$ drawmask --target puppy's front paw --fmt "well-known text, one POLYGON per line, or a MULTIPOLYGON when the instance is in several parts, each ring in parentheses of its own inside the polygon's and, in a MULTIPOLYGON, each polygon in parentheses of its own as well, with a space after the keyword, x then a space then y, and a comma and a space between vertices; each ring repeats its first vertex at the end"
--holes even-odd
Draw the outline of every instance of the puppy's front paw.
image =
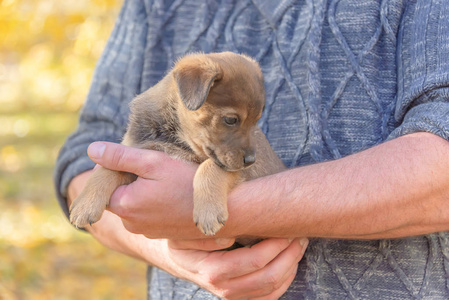
POLYGON ((228 213, 227 209, 226 204, 216 203, 204 203, 201 205, 195 205, 194 208, 193 218, 196 225, 204 235, 215 235, 225 224, 228 218, 228 213))
POLYGON ((79 197, 75 199, 70 208, 70 222, 78 228, 83 228, 96 222, 100 219, 106 207, 105 201, 100 201, 97 199, 90 197, 84 193, 81 193, 79 197))

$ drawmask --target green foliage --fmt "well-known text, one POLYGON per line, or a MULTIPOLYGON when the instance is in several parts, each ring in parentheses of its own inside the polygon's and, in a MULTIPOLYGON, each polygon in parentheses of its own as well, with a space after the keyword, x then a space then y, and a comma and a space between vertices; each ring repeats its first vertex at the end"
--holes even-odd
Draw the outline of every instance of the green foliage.
POLYGON ((68 134, 75 129, 79 110, 87 94, 94 66, 103 49, 121 4, 121 0, 84 0, 70 1, 48 0, 0 0, 0 300, 31 299, 145 299, 145 264, 108 250, 95 241, 90 235, 76 230, 65 219, 55 199, 52 178, 54 164, 59 150, 68 134))

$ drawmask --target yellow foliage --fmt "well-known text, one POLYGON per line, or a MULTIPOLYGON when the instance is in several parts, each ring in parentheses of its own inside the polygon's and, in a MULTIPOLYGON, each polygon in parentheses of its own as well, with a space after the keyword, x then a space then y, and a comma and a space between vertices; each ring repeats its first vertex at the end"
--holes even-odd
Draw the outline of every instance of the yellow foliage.
POLYGON ((50 0, 0 0, 0 300, 31 299, 145 299, 145 264, 108 250, 95 241, 88 234, 75 230, 63 216, 54 195, 52 179, 54 164, 59 150, 68 134, 75 129, 79 110, 87 93, 95 64, 103 49, 121 4, 122 0, 80 0, 72 1, 50 0))
POLYGON ((57 109, 76 111, 83 102, 95 62, 104 47, 107 38, 110 32, 121 1, 115 0, 92 1, 86 0, 68 1, 46 0, 10 0, 0 2, 0 89, 2 93, 0 99, 1 109, 6 112, 22 108, 37 107, 41 109, 48 110, 44 105, 57 109))

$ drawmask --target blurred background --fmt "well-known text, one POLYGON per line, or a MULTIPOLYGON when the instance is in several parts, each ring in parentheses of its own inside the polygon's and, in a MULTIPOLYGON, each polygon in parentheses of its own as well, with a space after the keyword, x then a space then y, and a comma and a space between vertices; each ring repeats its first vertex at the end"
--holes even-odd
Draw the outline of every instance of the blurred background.
POLYGON ((0 0, 0 299, 145 299, 145 275, 146 268, 144 264, 108 250, 99 244, 87 234, 76 230, 69 225, 59 208, 54 195, 52 176, 55 159, 67 135, 75 129, 79 110, 87 94, 95 64, 104 47, 123 0, 80 0, 72 1, 50 0, 0 0))

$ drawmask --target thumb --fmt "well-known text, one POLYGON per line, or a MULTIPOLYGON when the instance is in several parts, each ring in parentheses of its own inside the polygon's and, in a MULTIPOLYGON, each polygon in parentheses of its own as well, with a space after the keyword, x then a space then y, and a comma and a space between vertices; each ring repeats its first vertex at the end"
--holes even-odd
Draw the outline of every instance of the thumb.
POLYGON ((145 178, 151 178, 151 173, 161 165, 165 160, 169 159, 167 155, 162 152, 135 148, 116 143, 106 142, 94 142, 88 147, 87 152, 90 158, 96 163, 108 169, 132 173, 145 178))

